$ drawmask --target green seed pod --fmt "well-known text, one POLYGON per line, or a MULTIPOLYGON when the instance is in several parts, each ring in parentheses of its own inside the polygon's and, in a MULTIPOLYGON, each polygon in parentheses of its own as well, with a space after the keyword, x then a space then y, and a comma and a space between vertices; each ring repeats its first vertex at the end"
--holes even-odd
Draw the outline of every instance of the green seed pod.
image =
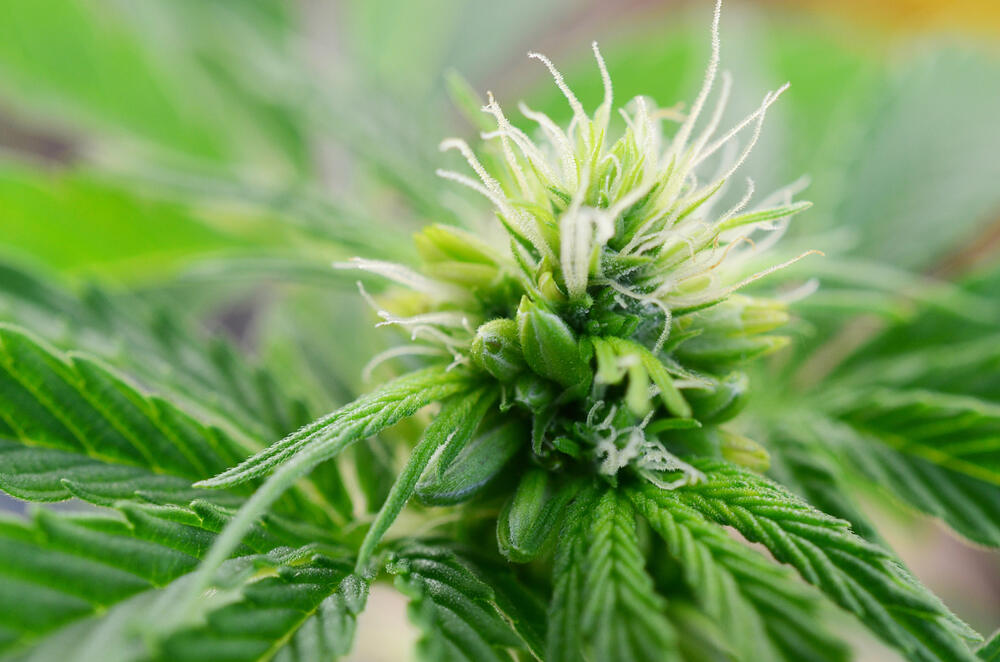
POLYGON ((581 487, 580 481, 560 481, 552 472, 539 468, 531 468, 524 474, 514 495, 507 501, 497 521, 497 536, 501 553, 514 562, 529 562, 539 555, 557 527, 564 509, 581 487))
POLYGON ((588 362, 584 360, 579 346, 573 332, 559 316, 542 308, 525 297, 521 301, 517 314, 517 322, 521 347, 525 359, 529 367, 540 376, 550 379, 566 387, 584 390, 589 386, 592 375, 588 362))
POLYGON ((536 413, 541 412, 551 405, 558 394, 550 382, 533 373, 525 372, 520 375, 515 382, 514 395, 514 400, 530 411, 536 413))
POLYGON ((746 374, 739 372, 734 372, 717 382, 712 389, 691 389, 686 391, 685 396, 691 406, 694 418, 703 423, 721 423, 732 419, 741 411, 746 404, 749 393, 749 379, 746 374))
POLYGON ((482 431, 458 452, 453 461, 446 467, 431 466, 416 487, 416 495, 427 505, 451 505, 468 500, 495 478, 513 457, 519 449, 529 441, 531 435, 522 421, 514 419, 482 431))
POLYGON ((478 328, 471 349, 471 356, 474 363, 502 382, 511 382, 525 369, 526 365, 521 351, 516 321, 509 319, 497 319, 483 324, 478 328))

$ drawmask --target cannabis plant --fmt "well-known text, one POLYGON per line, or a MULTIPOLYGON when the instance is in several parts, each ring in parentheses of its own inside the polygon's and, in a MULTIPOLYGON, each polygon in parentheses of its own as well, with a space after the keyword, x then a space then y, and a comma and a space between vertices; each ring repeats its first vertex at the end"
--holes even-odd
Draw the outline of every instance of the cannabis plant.
MULTIPOLYGON (((332 660, 346 655, 373 583, 391 581, 408 599, 422 660, 660 661, 835 661, 848 659, 847 614, 912 662, 975 660, 982 638, 921 584, 887 546, 855 501, 857 483, 872 483, 980 545, 1000 547, 1000 345, 996 274, 986 272, 952 286, 883 269, 870 285, 862 269, 843 264, 827 305, 807 306, 816 283, 808 277, 823 242, 791 252, 778 241, 807 202, 797 201, 798 183, 754 201, 754 184, 736 178, 785 86, 765 94, 756 110, 731 126, 725 118, 732 78, 721 71, 717 6, 703 87, 689 106, 661 107, 640 96, 618 107, 601 51, 592 47, 604 97, 590 114, 546 56, 529 54, 547 68, 573 113, 567 126, 522 104, 514 121, 491 94, 483 101, 456 82, 457 95, 489 121, 476 145, 449 138, 440 147, 461 157, 468 169, 438 171, 443 179, 481 194, 483 221, 429 225, 414 236, 418 259, 407 264, 386 260, 388 242, 354 235, 364 254, 333 267, 358 276, 360 295, 395 346, 371 358, 365 376, 394 374, 336 410, 315 419, 307 400, 285 389, 297 340, 290 332, 273 365, 252 363, 229 341, 207 338, 175 313, 100 287, 73 294, 27 270, 4 266, 0 282, 6 322, 0 328, 0 489, 25 502, 76 500, 91 507, 0 519, 0 657, 13 660, 332 660), (845 317, 874 308, 872 301, 906 301, 909 315, 845 317)), ((1000 641, 979 648, 981 659, 1000 660, 1000 641)), ((336 338, 326 351, 353 351, 350 338, 336 338)))

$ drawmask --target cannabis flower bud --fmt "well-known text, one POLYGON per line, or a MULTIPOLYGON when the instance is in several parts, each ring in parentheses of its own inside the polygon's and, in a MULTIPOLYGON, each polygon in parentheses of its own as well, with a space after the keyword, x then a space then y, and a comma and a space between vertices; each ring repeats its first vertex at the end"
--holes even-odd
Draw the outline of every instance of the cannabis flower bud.
POLYGON ((748 210, 754 185, 728 210, 715 209, 728 184, 757 141, 766 112, 788 86, 766 94, 757 109, 730 129, 719 131, 732 83, 727 71, 719 75, 718 16, 716 12, 711 57, 704 83, 689 111, 659 107, 639 96, 614 113, 611 78, 596 43, 592 47, 604 88, 603 101, 590 116, 549 59, 535 52, 528 55, 547 67, 573 112, 567 127, 520 103, 520 113, 538 127, 532 135, 513 125, 491 93, 482 109, 496 123, 476 151, 460 138, 444 140, 442 150, 458 150, 476 177, 444 169, 437 174, 481 193, 492 205, 506 237, 498 246, 461 229, 434 224, 415 237, 422 264, 418 271, 390 263, 358 259, 344 265, 380 274, 411 290, 411 294, 372 301, 384 323, 408 327, 414 344, 382 354, 378 361, 409 353, 441 353, 500 382, 503 411, 519 410, 530 424, 534 459, 550 469, 583 465, 611 478, 628 466, 655 483, 672 487, 698 478, 697 473, 677 457, 681 452, 713 452, 755 466, 766 464, 766 453, 749 440, 714 427, 739 413, 748 384, 738 365, 782 347, 787 338, 769 334, 789 319, 783 302, 735 294, 742 287, 791 261, 748 275, 744 266, 778 240, 790 217, 810 205, 792 201, 793 185, 748 210), (719 77, 721 81, 711 112, 704 112, 719 77))

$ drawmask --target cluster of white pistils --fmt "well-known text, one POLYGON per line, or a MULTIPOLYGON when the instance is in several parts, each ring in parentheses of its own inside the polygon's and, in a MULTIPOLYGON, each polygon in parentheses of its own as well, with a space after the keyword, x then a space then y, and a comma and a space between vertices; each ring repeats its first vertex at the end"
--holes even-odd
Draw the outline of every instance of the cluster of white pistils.
MULTIPOLYGON (((511 242, 517 267, 528 282, 535 280, 541 260, 558 266, 568 300, 581 300, 590 285, 611 287, 624 305, 624 297, 661 308, 667 319, 655 350, 659 350, 669 331, 671 310, 693 308, 718 301, 747 284, 800 259, 812 251, 740 279, 732 274, 746 273, 745 263, 769 248, 781 237, 790 216, 807 207, 808 203, 792 203, 792 196, 806 185, 802 180, 781 189, 747 212, 754 189, 748 178, 746 194, 730 209, 716 215, 712 210, 735 171, 743 164, 758 140, 767 110, 789 86, 766 93, 758 108, 726 131, 719 131, 733 81, 728 72, 719 73, 720 51, 719 26, 721 0, 717 1, 712 23, 710 59, 702 87, 686 115, 677 108, 656 108, 648 98, 637 97, 619 111, 626 127, 623 136, 614 144, 607 140, 614 98, 610 76, 596 43, 592 46, 604 87, 603 101, 590 117, 556 68, 546 56, 531 52, 528 56, 545 64, 574 114, 565 131, 546 115, 519 104, 520 113, 538 126, 537 141, 511 123, 491 94, 482 110, 495 118, 497 130, 481 134, 485 141, 498 141, 507 170, 507 189, 486 169, 466 142, 453 137, 442 142, 441 149, 459 151, 479 179, 445 169, 437 174, 475 190, 491 201, 508 229, 534 249, 534 255, 518 241, 511 242), (618 274, 612 278, 603 273, 600 254, 613 238, 621 258, 648 258, 656 264, 656 272, 638 287, 618 274), (616 221, 627 212, 636 220, 626 235, 616 238, 616 221), (551 200, 555 190, 569 202, 556 220, 551 217, 551 200), (558 246, 546 241, 545 220, 558 225, 558 246), (663 122, 680 123, 672 138, 665 138, 663 122), (712 164, 714 173, 703 182, 696 173, 712 164), (703 118, 709 99, 718 87, 713 110, 703 118), (770 233, 762 240, 752 241, 749 234, 762 230, 770 233), (749 136, 740 150, 735 139, 748 132, 749 136)), ((460 305, 469 293, 393 263, 356 259, 344 266, 375 272, 435 299, 460 305)), ((400 319, 380 310, 385 323, 409 324, 417 335, 439 342, 461 362, 466 338, 457 339, 454 331, 468 327, 471 318, 449 314, 446 319, 415 318, 400 319)))

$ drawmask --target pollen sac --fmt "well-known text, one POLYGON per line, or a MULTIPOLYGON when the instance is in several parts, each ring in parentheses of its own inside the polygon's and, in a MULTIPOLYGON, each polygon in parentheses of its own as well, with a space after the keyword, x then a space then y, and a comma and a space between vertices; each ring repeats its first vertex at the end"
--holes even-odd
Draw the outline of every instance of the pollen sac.
POLYGON ((589 363, 585 358, 573 331, 559 316, 523 297, 517 313, 517 324, 522 351, 528 366, 537 374, 553 381, 567 388, 583 392, 589 387, 592 375, 589 363))
POLYGON ((691 406, 694 417, 702 423, 720 423, 730 420, 740 413, 747 402, 749 390, 749 379, 745 373, 732 373, 716 383, 711 388, 701 389, 690 389, 685 394, 687 400, 691 406))
POLYGON ((510 319, 497 319, 483 324, 478 328, 471 347, 471 356, 474 363, 500 381, 505 383, 513 381, 523 372, 526 367, 519 340, 517 323, 510 319))

